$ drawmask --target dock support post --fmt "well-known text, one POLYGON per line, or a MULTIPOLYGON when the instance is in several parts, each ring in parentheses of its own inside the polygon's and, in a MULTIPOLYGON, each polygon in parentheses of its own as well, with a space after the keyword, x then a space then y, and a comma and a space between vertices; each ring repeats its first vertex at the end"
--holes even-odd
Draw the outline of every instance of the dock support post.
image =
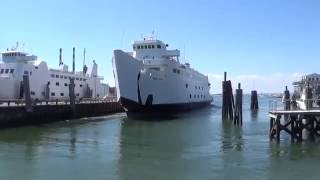
POLYGON ((298 136, 297 140, 299 141, 297 142, 301 142, 303 140, 302 136, 303 126, 303 116, 299 116, 297 119, 297 123, 296 128, 298 136))
POLYGON ((242 102, 243 90, 241 89, 241 85, 240 82, 238 85, 238 89, 236 91, 235 105, 234 120, 234 124, 241 125, 242 125, 242 102))
POLYGON ((270 121, 270 125, 269 136, 271 141, 274 137, 273 129, 274 123, 273 125, 274 121, 274 120, 271 116, 270 121))
POLYGON ((290 133, 291 137, 291 143, 294 143, 295 135, 295 127, 296 117, 292 116, 290 116, 290 121, 291 121, 290 125, 291 135, 290 133))
POLYGON ((23 75, 23 81, 25 101, 26 105, 25 108, 26 106, 26 111, 28 112, 32 112, 33 110, 32 106, 32 102, 30 94, 30 88, 29 79, 29 75, 23 75))
POLYGON ((280 138, 281 124, 280 122, 281 116, 278 116, 276 119, 276 140, 278 144, 280 142, 280 138))
POLYGON ((314 141, 315 129, 314 122, 315 124, 316 117, 310 117, 308 118, 309 132, 310 134, 309 135, 311 140, 314 141))
POLYGON ((251 110, 258 110, 259 108, 258 101, 258 97, 257 92, 258 91, 254 90, 252 91, 251 92, 251 110))

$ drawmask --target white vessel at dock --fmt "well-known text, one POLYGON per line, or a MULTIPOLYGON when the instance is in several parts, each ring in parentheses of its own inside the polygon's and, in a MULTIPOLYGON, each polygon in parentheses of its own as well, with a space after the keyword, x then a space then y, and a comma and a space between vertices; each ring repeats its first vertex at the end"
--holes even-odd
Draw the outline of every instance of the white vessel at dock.
POLYGON ((304 110, 316 109, 320 109, 320 74, 319 74, 313 73, 315 74, 311 74, 304 76, 303 76, 301 80, 293 83, 294 89, 294 94, 293 98, 296 102, 298 108, 304 110))
POLYGON ((168 45, 161 41, 153 38, 146 38, 141 41, 135 41, 133 44, 133 52, 125 52, 121 50, 114 50, 113 55, 113 66, 117 92, 117 97, 129 116, 141 115, 146 116, 156 116, 174 113, 181 111, 188 111, 197 108, 207 106, 211 103, 213 99, 209 92, 210 88, 208 77, 191 68, 189 63, 183 64, 179 62, 180 50, 167 50, 168 45))
POLYGON ((98 76, 98 66, 93 60, 93 65, 89 67, 84 66, 83 71, 73 73, 68 70, 68 66, 63 63, 61 57, 61 48, 60 51, 60 56, 59 69, 49 69, 46 62, 38 59, 36 55, 31 55, 21 50, 17 46, 1 53, 0 66, 0 100, 15 100, 24 98, 23 79, 23 75, 28 75, 30 84, 30 95, 33 100, 65 100, 69 99, 69 89, 70 79, 74 77, 75 89, 74 87, 76 99, 87 98, 102 98, 108 95, 109 89, 108 85, 101 82, 103 77, 98 76))

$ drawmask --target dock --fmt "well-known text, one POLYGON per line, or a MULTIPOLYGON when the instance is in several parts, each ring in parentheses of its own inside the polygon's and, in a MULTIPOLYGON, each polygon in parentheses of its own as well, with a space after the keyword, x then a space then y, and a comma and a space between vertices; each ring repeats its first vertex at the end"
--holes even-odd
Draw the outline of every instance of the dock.
POLYGON ((312 109, 310 110, 275 110, 269 111, 270 123, 270 139, 273 140, 275 139, 278 142, 280 142, 280 138, 281 132, 288 133, 291 137, 291 142, 300 142, 304 140, 303 134, 304 130, 311 140, 314 140, 315 137, 320 136, 320 109, 312 109))
POLYGON ((103 99, 105 100, 91 99, 84 99, 80 101, 76 101, 74 108, 70 105, 70 101, 41 101, 33 102, 29 108, 24 100, 0 100, 0 127, 15 126, 19 125, 38 124, 56 121, 77 119, 79 118, 99 116, 106 115, 114 113, 123 112, 121 105, 113 98, 103 99))

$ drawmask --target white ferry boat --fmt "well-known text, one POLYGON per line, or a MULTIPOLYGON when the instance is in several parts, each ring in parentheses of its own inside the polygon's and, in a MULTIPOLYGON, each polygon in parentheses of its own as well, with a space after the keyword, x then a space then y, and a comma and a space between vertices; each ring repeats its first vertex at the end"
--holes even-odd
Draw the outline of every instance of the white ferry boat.
POLYGON ((1 53, 0 66, 0 100, 15 100, 24 98, 23 79, 24 74, 29 76, 30 95, 33 100, 65 100, 69 99, 69 89, 70 79, 74 77, 75 87, 75 95, 78 100, 82 98, 103 98, 108 94, 109 90, 108 85, 101 82, 104 79, 98 75, 98 66, 93 60, 93 65, 89 67, 85 66, 84 67, 82 72, 75 72, 75 73, 68 71, 68 66, 62 62, 61 53, 61 48, 60 51, 60 56, 59 69, 49 69, 46 62, 38 59, 36 55, 30 55, 21 50, 17 47, 9 49, 1 53))
POLYGON ((193 109, 210 105, 213 99, 209 92, 210 88, 208 77, 191 68, 189 63, 183 64, 179 62, 180 50, 167 50, 168 45, 161 41, 153 38, 145 38, 141 41, 135 41, 133 44, 133 52, 125 52, 121 50, 114 50, 113 55, 113 66, 117 92, 117 98, 126 111, 128 116, 134 117, 139 116, 151 116, 155 117, 176 113, 180 111, 189 111, 193 109))

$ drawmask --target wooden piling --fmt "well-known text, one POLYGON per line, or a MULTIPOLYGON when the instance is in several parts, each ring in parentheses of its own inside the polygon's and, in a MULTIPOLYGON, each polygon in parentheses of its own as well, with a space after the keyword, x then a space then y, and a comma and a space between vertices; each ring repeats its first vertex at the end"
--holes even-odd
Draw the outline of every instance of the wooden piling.
POLYGON ((286 85, 283 98, 284 108, 284 110, 290 110, 290 104, 291 106, 290 97, 290 93, 286 85))
POLYGON ((243 90, 241 89, 241 85, 240 82, 238 85, 238 89, 236 91, 235 106, 234 119, 234 124, 238 125, 242 125, 242 102, 243 90))
POLYGON ((258 99, 258 95, 256 90, 252 90, 254 91, 251 91, 251 110, 258 110, 259 108, 258 99))
POLYGON ((23 83, 25 102, 26 104, 25 109, 26 107, 26 112, 32 112, 32 102, 30 94, 30 90, 29 75, 23 75, 23 83))
POLYGON ((224 76, 224 80, 222 84, 223 93, 222 106, 222 119, 224 120, 226 119, 233 120, 233 117, 234 101, 232 87, 231 81, 227 81, 227 74, 225 71, 224 76))

